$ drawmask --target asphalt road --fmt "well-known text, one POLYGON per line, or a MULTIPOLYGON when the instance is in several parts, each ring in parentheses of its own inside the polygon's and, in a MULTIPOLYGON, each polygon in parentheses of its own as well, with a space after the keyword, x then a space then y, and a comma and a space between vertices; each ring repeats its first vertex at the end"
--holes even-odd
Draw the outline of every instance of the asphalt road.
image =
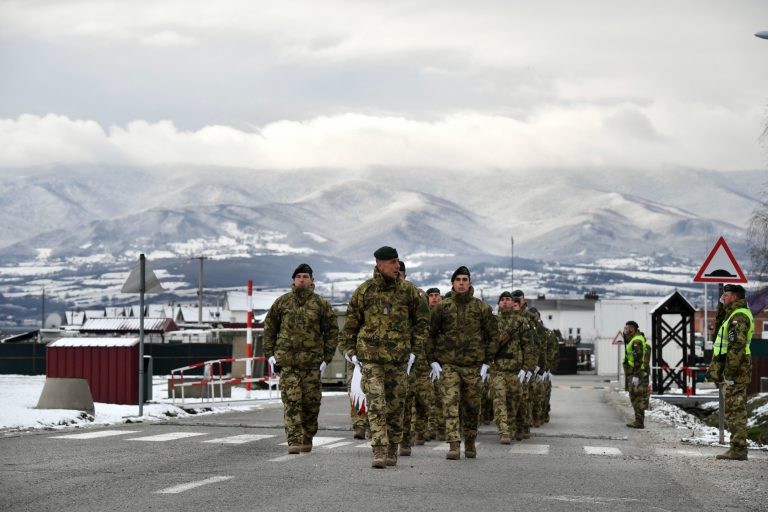
POLYGON ((348 401, 344 396, 324 397, 315 449, 310 454, 288 455, 282 428, 282 409, 278 404, 253 412, 202 416, 163 423, 138 423, 96 428, 34 432, 0 437, 0 511, 207 510, 328 510, 553 511, 723 511, 768 510, 767 453, 752 451, 748 462, 715 461, 713 456, 723 449, 685 445, 679 441, 685 435, 671 427, 651 422, 648 429, 639 432, 625 427, 631 413, 627 400, 609 388, 609 384, 594 376, 557 377, 551 423, 533 431, 531 439, 507 446, 499 445, 494 424, 481 426, 477 459, 445 460, 446 443, 432 442, 414 448, 412 457, 400 457, 397 467, 380 470, 370 468, 371 453, 368 443, 353 439, 347 415, 348 401))

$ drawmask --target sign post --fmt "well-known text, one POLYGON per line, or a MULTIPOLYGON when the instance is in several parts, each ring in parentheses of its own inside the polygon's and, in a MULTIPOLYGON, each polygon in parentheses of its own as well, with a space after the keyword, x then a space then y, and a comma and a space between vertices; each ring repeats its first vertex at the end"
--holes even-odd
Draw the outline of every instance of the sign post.
MULTIPOLYGON (((747 283, 745 275, 723 237, 721 235, 692 281, 703 283, 705 292, 704 303, 704 337, 705 347, 709 331, 707 323, 707 283, 747 283)), ((719 443, 724 445, 724 389, 722 384, 718 384, 719 398, 719 443)))

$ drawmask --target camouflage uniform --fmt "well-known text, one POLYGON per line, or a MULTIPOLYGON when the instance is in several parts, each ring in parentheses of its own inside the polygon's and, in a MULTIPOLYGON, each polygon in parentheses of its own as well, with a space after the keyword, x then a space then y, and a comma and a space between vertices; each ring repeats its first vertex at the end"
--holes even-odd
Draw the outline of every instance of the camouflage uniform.
MULTIPOLYGON (((536 377, 532 375, 529 380, 524 386, 524 400, 518 414, 519 418, 519 427, 518 434, 522 434, 525 439, 529 437, 530 428, 533 423, 533 404, 535 397, 535 387, 536 377)), ((536 330, 536 325, 540 322, 535 314, 526 307, 522 312, 527 318, 532 330, 532 335, 530 338, 530 345, 527 352, 528 358, 524 358, 523 367, 526 371, 533 373, 539 361, 540 343, 536 330)))
POLYGON ((430 367, 422 353, 417 356, 408 379, 407 397, 403 417, 403 435, 401 446, 408 447, 412 445, 413 437, 422 444, 428 430, 434 430, 434 416, 433 411, 435 398, 433 386, 429 376, 430 367))
POLYGON ((531 400, 532 408, 532 425, 539 428, 543 422, 545 403, 545 383, 543 379, 543 374, 548 365, 549 336, 548 331, 540 320, 537 319, 535 323, 535 336, 538 349, 538 358, 536 364, 539 368, 537 376, 532 378, 532 382, 533 396, 531 400))
POLYGON ((726 305, 723 321, 719 326, 713 352, 713 357, 708 374, 710 379, 719 384, 725 383, 724 392, 725 420, 731 433, 730 442, 730 450, 735 456, 747 458, 747 414, 746 410, 747 390, 752 378, 752 368, 750 344, 754 328, 754 321, 743 298, 726 305))
MULTIPOLYGON (((359 415, 353 404, 350 403, 350 417, 353 429, 355 433, 355 438, 364 438, 367 431, 369 431, 369 426, 366 412, 359 415), (359 433, 363 437, 358 437, 359 433)), ((351 385, 354 369, 354 365, 350 362, 346 360, 346 374, 347 392, 349 393, 351 389, 351 385)))
POLYGON ((450 443, 460 442, 459 419, 461 410, 463 425, 463 433, 465 441, 474 443, 477 433, 481 402, 482 383, 479 371, 483 364, 491 364, 498 346, 498 331, 497 322, 490 306, 479 299, 473 297, 474 290, 471 286, 466 293, 454 293, 432 309, 430 336, 427 352, 428 359, 439 363, 443 369, 440 380, 446 436, 446 440, 450 443))
POLYGON ((429 331, 429 312, 427 304, 416 287, 404 280, 388 280, 375 268, 373 278, 366 281, 355 290, 349 302, 341 342, 345 354, 350 357, 355 355, 362 364, 362 387, 365 392, 372 447, 386 447, 402 442, 402 420, 406 389, 406 368, 410 353, 421 354, 429 331))
POLYGON ((318 428, 318 417, 321 399, 321 385, 319 369, 322 362, 330 363, 334 355, 338 339, 338 329, 336 316, 328 302, 314 292, 314 284, 304 288, 292 287, 292 291, 279 297, 271 307, 265 319, 264 336, 264 351, 267 358, 274 356, 278 365, 282 366, 280 377, 281 398, 284 406, 284 417, 286 436, 289 444, 309 445, 318 428))
POLYGON ((548 370, 550 373, 550 379, 544 382, 545 386, 545 394, 543 416, 543 420, 546 424, 550 421, 551 401, 552 384, 551 379, 552 372, 556 371, 559 365, 560 358, 559 351, 559 344, 558 337, 554 330, 548 330, 547 372, 548 370))
POLYGON ((521 382, 518 374, 523 367, 524 351, 530 353, 532 330, 523 312, 503 309, 498 312, 498 326, 501 342, 496 354, 491 376, 491 385, 493 392, 494 417, 501 439, 514 437, 517 427, 518 410, 523 401, 525 385, 521 382))
POLYGON ((651 349, 644 335, 641 331, 636 331, 626 345, 624 364, 625 369, 627 373, 629 396, 634 410, 635 418, 635 422, 627 425, 638 428, 644 428, 644 419, 645 411, 648 407, 649 393, 649 374, 651 349), (637 385, 632 384, 631 380, 636 377, 639 382, 637 385))

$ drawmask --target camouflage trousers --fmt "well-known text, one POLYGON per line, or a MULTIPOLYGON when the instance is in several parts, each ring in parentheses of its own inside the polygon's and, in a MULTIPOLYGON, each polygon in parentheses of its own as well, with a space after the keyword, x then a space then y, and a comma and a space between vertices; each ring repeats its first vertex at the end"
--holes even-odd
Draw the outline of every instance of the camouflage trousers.
POLYGON ((304 437, 313 438, 318 429, 318 418, 321 401, 321 383, 319 371, 315 368, 309 369, 290 367, 283 367, 280 376, 280 383, 281 397, 284 408, 284 421, 286 436, 289 443, 301 444, 304 437))
MULTIPOLYGON (((353 429, 361 428, 367 431, 368 427, 367 413, 358 414, 354 406, 350 403, 350 417, 353 429)), ((349 394, 351 386, 351 382, 354 369, 354 365, 347 361, 346 364, 346 369, 347 391, 349 394)))
POLYGON ((449 364, 445 364, 440 378, 442 403, 445 422, 446 442, 455 442, 461 440, 460 428, 462 430, 465 439, 475 439, 477 434, 481 403, 481 396, 483 387, 481 378, 479 374, 479 367, 461 367, 449 364))
POLYGON ((441 385, 439 381, 432 383, 434 391, 434 400, 433 415, 435 428, 437 431, 438 436, 444 436, 445 432, 445 421, 443 413, 443 409, 442 396, 440 391, 441 385))
POLYGON ((489 422, 493 420, 494 416, 494 408, 492 396, 491 386, 490 382, 484 382, 483 385, 481 405, 481 411, 480 416, 483 422, 489 422))
POLYGON ((631 379, 630 377, 629 390, 629 395, 635 415, 635 421, 642 424, 644 421, 644 415, 645 411, 648 407, 649 397, 649 393, 648 388, 649 384, 649 380, 647 377, 641 378, 638 385, 631 384, 631 379))
POLYGON ((362 389, 366 396, 367 415, 371 434, 371 445, 374 447, 400 443, 402 441, 403 421, 403 413, 406 395, 407 384, 406 377, 406 364, 386 364, 364 363, 362 367, 362 389))
POLYGON ((532 424, 532 400, 533 386, 531 381, 522 385, 523 392, 521 399, 521 404, 518 410, 518 430, 521 431, 528 430, 532 424))
POLYGON ((550 417, 551 405, 552 381, 548 380, 544 382, 544 398, 543 415, 542 419, 549 421, 550 417))
POLYGON ((491 386, 493 397, 494 417, 498 430, 500 436, 507 437, 513 435, 516 429, 518 410, 522 402, 523 390, 524 385, 520 383, 518 376, 516 372, 496 371, 491 375, 491 386))
POLYGON ((746 409, 747 393, 747 384, 737 384, 724 386, 724 415, 727 426, 731 433, 730 442, 731 448, 735 451, 743 452, 747 450, 747 413, 746 409))
POLYGON ((435 399, 433 386, 427 371, 413 369, 407 380, 407 387, 406 398, 403 415, 403 426, 402 445, 411 446, 412 434, 423 437, 428 429, 434 429, 434 415, 432 411, 435 399))
POLYGON ((543 417, 544 403, 544 385, 543 381, 538 381, 536 377, 532 377, 532 380, 530 384, 531 388, 531 396, 530 400, 531 404, 531 418, 534 423, 540 423, 543 417))

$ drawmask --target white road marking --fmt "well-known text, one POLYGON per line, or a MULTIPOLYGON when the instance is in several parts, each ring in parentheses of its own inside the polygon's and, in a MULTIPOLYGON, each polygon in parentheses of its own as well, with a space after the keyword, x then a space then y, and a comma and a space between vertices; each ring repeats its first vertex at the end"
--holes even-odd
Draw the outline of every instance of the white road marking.
POLYGON ((330 449, 331 449, 344 446, 353 444, 353 442, 345 441, 344 442, 340 442, 323 446, 323 448, 330 449))
MULTIPOLYGON (((433 448, 432 449, 436 451, 448 451, 450 447, 448 443, 444 443, 433 448)), ((475 441, 477 442, 475 442, 476 447, 481 445, 483 443, 475 441)), ((462 442, 462 447, 464 446, 462 442)))
POLYGON ((132 434, 139 433, 142 431, 116 430, 102 430, 104 431, 90 432, 77 434, 57 436, 53 436, 50 438, 57 439, 91 439, 132 434))
POLYGON ((205 443, 238 444, 242 444, 250 442, 257 441, 263 439, 272 438, 276 436, 272 435, 262 435, 245 434, 239 435, 202 441, 205 443))
POLYGON ((157 491, 155 492, 158 494, 174 494, 179 493, 205 485, 226 481, 233 478, 232 476, 217 476, 202 480, 178 485, 157 491))
POLYGON ((164 442, 203 435, 207 433, 184 432, 169 432, 171 433, 162 434, 151 436, 136 438, 127 439, 130 441, 139 441, 160 442, 164 442))
POLYGON ((659 455, 675 455, 687 457, 707 457, 713 455, 704 451, 688 450, 679 450, 681 449, 674 450, 670 450, 656 449, 656 453, 659 455))
POLYGON ((610 447, 585 446, 584 445, 584 450, 586 454, 591 455, 599 455, 620 456, 624 455, 618 448, 610 447))
POLYGON ((547 455, 549 454, 550 445, 536 444, 520 444, 511 446, 510 453, 515 454, 547 455))
POLYGON ((365 443, 357 445, 356 444, 356 448, 371 448, 371 447, 370 443, 365 443))
MULTIPOLYGON (((324 445, 337 442, 342 440, 345 438, 337 437, 313 437, 313 447, 323 446, 324 445)), ((282 446, 286 446, 288 445, 287 441, 279 444, 282 446)))
POLYGON ((290 454, 282 456, 272 459, 267 460, 270 462, 281 462, 292 459, 299 459, 301 455, 297 454, 290 454))

